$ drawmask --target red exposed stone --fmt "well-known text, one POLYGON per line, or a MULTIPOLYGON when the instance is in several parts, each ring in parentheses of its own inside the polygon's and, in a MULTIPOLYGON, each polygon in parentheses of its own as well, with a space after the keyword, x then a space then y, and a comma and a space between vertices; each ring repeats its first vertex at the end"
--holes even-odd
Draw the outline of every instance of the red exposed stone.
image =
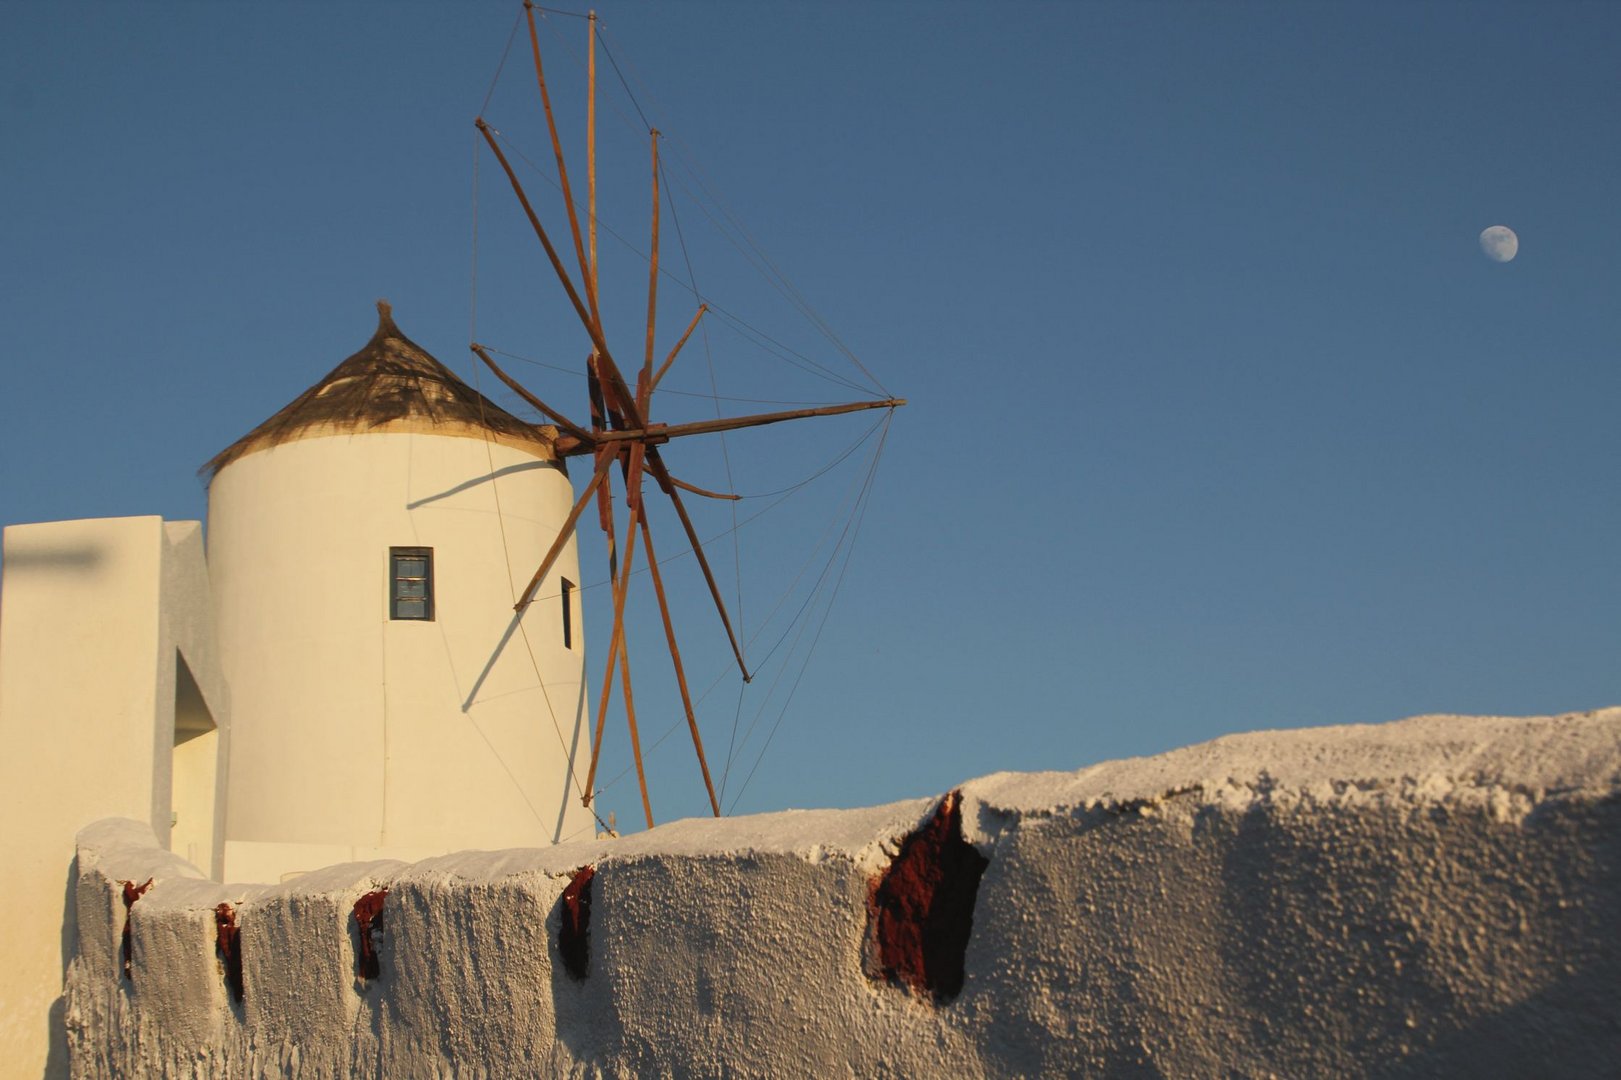
POLYGON ((122 965, 123 975, 126 980, 133 981, 132 966, 132 931, 130 919, 130 910, 134 903, 152 887, 153 879, 149 878, 147 882, 137 887, 132 881, 122 881, 122 897, 126 912, 122 933, 122 965))
POLYGON ((388 890, 384 888, 366 894, 357 900, 353 909, 357 930, 357 976, 364 980, 377 979, 380 974, 380 962, 377 942, 384 932, 384 905, 388 890))
POLYGON ((978 887, 989 860, 963 839, 960 792, 951 792, 944 798, 928 821, 904 839, 893 862, 869 889, 868 976, 908 987, 941 1004, 960 994, 965 978, 965 957, 978 887))
POLYGON ((216 936, 216 953, 221 963, 227 987, 234 1001, 241 1002, 244 994, 243 965, 240 949, 240 930, 237 924, 235 910, 231 904, 223 902, 215 908, 216 936))
POLYGON ((589 958, 589 927, 591 900, 591 886, 595 872, 593 866, 587 865, 577 871, 562 894, 559 905, 560 915, 559 922, 558 949, 564 968, 573 979, 582 981, 587 977, 589 958))

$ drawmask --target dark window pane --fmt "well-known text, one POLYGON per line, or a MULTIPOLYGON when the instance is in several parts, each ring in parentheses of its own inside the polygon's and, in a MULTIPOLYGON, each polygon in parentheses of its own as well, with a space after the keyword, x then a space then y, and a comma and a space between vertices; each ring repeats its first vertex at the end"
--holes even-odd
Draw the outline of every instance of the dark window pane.
POLYGON ((390 549, 388 589, 389 593, 389 614, 391 619, 432 621, 435 617, 433 598, 433 566, 432 549, 419 547, 395 547, 390 549))

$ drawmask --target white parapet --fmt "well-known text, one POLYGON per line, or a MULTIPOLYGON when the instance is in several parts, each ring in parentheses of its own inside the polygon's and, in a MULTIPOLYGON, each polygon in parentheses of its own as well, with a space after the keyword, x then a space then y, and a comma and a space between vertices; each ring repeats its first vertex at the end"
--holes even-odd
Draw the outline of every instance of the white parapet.
POLYGON ((1621 1035, 1621 708, 1601 712, 1539 719, 1427 717, 1386 725, 1259 733, 1070 773, 1000 774, 964 784, 957 794, 866 809, 678 822, 622 840, 331 867, 278 886, 201 883, 131 822, 100 822, 79 837, 80 951, 68 977, 71 1050, 76 1075, 389 1076, 1083 1076, 1609 1075, 1621 1035), (155 884, 126 908, 124 882, 155 884), (130 975, 120 962, 128 924, 130 975))

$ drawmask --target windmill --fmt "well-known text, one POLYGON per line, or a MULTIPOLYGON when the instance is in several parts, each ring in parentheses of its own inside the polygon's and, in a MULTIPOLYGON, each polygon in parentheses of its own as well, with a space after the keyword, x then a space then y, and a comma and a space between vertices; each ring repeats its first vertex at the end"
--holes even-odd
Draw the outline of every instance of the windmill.
POLYGON ((514 608, 523 612, 594 499, 607 546, 613 618, 582 801, 590 808, 615 676, 620 684, 643 809, 648 828, 654 824, 636 717, 625 628, 625 607, 640 537, 658 605, 687 723, 713 815, 721 813, 693 705, 649 523, 645 483, 648 476, 672 506, 695 555, 744 683, 752 678, 714 574, 682 496, 682 491, 708 499, 737 500, 736 494, 707 490, 673 476, 661 449, 676 439, 800 419, 903 406, 905 399, 891 398, 669 425, 651 421, 652 396, 709 309, 702 302, 678 339, 655 368, 661 196, 660 132, 649 124, 652 199, 647 312, 643 353, 633 387, 607 344, 599 302, 597 248, 597 183, 595 127, 597 24, 595 13, 588 15, 587 112, 587 199, 584 230, 573 194, 541 55, 533 0, 523 2, 533 63, 567 217, 579 284, 542 223, 493 129, 480 114, 475 124, 503 171, 570 304, 590 340, 591 351, 586 360, 589 424, 580 425, 530 391, 498 365, 487 348, 474 341, 469 348, 506 386, 558 427, 557 456, 592 457, 592 474, 514 608), (616 468, 624 485, 626 517, 622 530, 616 519, 612 475, 616 468))

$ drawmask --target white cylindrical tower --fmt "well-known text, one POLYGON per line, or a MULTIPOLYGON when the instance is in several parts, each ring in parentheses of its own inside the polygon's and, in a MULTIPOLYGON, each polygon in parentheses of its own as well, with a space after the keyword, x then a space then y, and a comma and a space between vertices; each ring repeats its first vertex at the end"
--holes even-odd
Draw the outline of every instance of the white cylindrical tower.
POLYGON ((297 399, 216 457, 209 465, 208 561, 222 666, 233 699, 233 737, 228 784, 226 872, 234 880, 269 880, 335 862, 378 857, 416 858, 458 849, 538 845, 591 834, 592 819, 578 797, 588 755, 578 563, 572 539, 520 619, 512 607, 556 535, 574 501, 549 428, 527 424, 488 401, 400 333, 384 303, 372 341, 297 399))

